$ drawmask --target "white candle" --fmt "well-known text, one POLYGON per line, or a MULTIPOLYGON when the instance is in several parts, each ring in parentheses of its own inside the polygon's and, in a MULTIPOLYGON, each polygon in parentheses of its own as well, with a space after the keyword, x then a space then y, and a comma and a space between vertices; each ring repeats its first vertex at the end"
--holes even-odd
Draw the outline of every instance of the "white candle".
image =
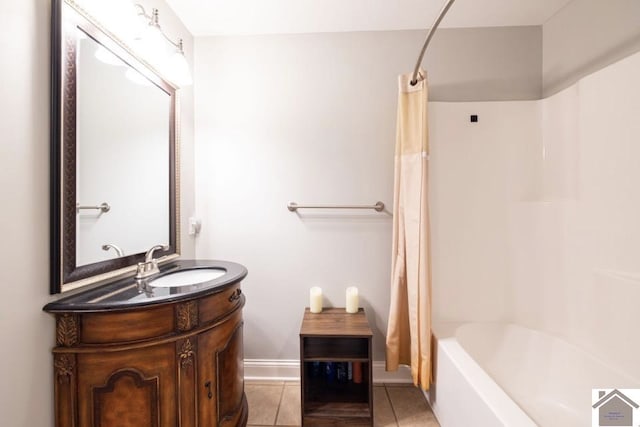
POLYGON ((358 291, 357 287, 348 287, 346 290, 346 311, 349 313, 358 313, 358 291))
POLYGON ((322 289, 319 287, 312 287, 310 290, 310 309, 311 313, 318 313, 322 312, 322 289))

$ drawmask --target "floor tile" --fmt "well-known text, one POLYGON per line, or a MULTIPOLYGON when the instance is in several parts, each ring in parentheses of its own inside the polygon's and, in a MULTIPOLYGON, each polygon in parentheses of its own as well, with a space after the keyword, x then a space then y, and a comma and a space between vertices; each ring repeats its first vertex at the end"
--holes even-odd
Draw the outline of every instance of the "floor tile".
POLYGON ((386 391, 384 386, 374 386, 373 389, 374 415, 374 427, 397 427, 397 422, 386 391))
POLYGON ((399 427, 424 427, 427 425, 439 426, 421 390, 412 386, 398 387, 386 387, 399 427))
POLYGON ((283 391, 284 385, 280 384, 263 384, 245 383, 245 395, 246 393, 249 409, 248 425, 267 425, 271 426, 275 425, 276 417, 283 391))
MULTIPOLYGON (((285 426, 300 426, 300 382, 286 382, 252 381, 245 383, 245 390, 249 404, 249 418, 248 427, 285 426)), ((374 406, 374 427, 440 427, 421 391, 411 385, 403 384, 389 384, 385 385, 375 385, 373 398, 374 406)))
POLYGON ((285 384, 280 406, 278 413, 276 424, 278 426, 301 426, 301 392, 299 384, 289 384, 285 384))

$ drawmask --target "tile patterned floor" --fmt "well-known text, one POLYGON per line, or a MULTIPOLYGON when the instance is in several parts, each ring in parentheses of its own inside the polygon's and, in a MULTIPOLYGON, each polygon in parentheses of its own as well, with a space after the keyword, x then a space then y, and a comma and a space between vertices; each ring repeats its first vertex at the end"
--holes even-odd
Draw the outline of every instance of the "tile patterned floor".
MULTIPOLYGON (((249 407, 249 416, 248 425, 252 427, 275 426, 300 426, 300 384, 296 382, 266 382, 246 381, 245 386, 245 392, 247 396, 249 407)), ((374 427, 439 427, 439 424, 421 392, 413 386, 402 384, 375 384, 374 389, 374 427)))

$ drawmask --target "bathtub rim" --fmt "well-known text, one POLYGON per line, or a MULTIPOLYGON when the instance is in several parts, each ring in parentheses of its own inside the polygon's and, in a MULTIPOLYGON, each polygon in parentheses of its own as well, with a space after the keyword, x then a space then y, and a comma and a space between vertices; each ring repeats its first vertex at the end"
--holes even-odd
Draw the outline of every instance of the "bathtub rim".
POLYGON ((450 418, 442 413, 442 408, 438 403, 437 391, 438 360, 442 352, 455 367, 466 383, 503 426, 539 427, 531 418, 489 375, 466 351, 457 340, 455 332, 459 326, 469 323, 480 323, 478 322, 441 322, 434 326, 432 333, 435 341, 434 382, 429 391, 423 392, 438 420, 450 418))

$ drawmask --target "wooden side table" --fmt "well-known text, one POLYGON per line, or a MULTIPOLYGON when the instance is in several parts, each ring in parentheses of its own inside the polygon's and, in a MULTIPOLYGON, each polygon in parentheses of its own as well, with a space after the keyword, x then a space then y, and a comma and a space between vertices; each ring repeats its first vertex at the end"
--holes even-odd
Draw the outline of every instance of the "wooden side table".
POLYGON ((345 308, 328 308, 317 314, 312 313, 306 307, 300 332, 301 412, 303 426, 373 426, 372 334, 363 308, 354 314, 346 313, 345 308))

